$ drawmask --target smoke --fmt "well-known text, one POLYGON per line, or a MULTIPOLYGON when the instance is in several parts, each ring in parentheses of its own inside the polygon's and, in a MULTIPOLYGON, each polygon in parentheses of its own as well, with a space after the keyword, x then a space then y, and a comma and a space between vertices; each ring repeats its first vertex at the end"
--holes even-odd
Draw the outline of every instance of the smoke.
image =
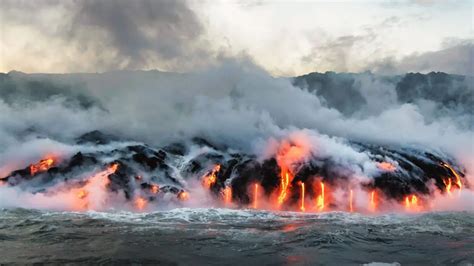
MULTIPOLYGON (((256 155, 262 159, 277 155, 282 140, 295 143, 304 148, 296 157, 284 158, 285 164, 291 165, 314 158, 318 160, 330 160, 341 175, 350 176, 357 196, 357 208, 367 208, 367 191, 358 186, 381 171, 368 153, 359 151, 351 145, 350 141, 406 147, 422 147, 450 154, 467 170, 466 178, 472 181, 472 170, 469 165, 474 157, 472 127, 459 126, 460 122, 470 123, 471 115, 466 113, 465 119, 451 117, 452 111, 438 117, 426 111, 416 102, 403 102, 395 83, 385 82, 384 78, 366 76, 356 77, 358 89, 364 104, 352 106, 353 111, 342 112, 335 106, 330 106, 325 96, 307 87, 301 88, 293 85, 293 79, 275 78, 248 60, 227 60, 218 66, 185 74, 158 72, 113 72, 101 74, 33 75, 9 73, 3 81, 14 77, 18 80, 36 79, 56 86, 61 93, 47 93, 41 97, 25 97, 34 87, 24 87, 25 83, 13 81, 20 88, 22 93, 12 94, 0 101, 0 159, 2 163, 1 173, 5 174, 21 165, 27 165, 53 151, 66 157, 88 147, 74 144, 74 139, 83 133, 96 129, 116 135, 121 139, 138 141, 157 147, 199 136, 230 150, 256 155), (89 105, 73 104, 78 95, 86 99, 94 99, 89 105)), ((200 200, 187 203, 191 206, 221 206, 208 197, 199 184, 190 182, 187 188, 200 200)), ((28 206, 32 201, 43 202, 45 195, 40 193, 29 197, 24 202, 16 189, 3 187, 7 196, 19 201, 21 206, 28 206)), ((102 210, 106 204, 100 189, 90 188, 99 196, 93 209, 102 210)), ((344 202, 347 191, 334 191, 334 202, 344 202)), ((68 201, 69 192, 55 197, 68 206, 74 206, 75 202, 68 201)), ((48 208, 62 208, 45 204, 48 208)))

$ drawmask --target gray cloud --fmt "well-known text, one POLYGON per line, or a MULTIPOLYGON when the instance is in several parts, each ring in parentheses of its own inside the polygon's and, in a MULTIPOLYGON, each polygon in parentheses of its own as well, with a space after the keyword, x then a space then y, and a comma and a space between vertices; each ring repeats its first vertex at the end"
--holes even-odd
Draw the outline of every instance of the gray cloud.
POLYGON ((72 30, 81 30, 85 27, 97 28, 104 31, 112 44, 117 50, 120 56, 130 60, 129 64, 133 66, 141 66, 147 63, 147 52, 154 53, 161 59, 169 60, 186 54, 190 47, 203 31, 202 25, 194 13, 188 7, 184 1, 171 1, 167 0, 161 1, 144 0, 136 1, 115 1, 111 0, 99 1, 89 1, 85 0, 80 2, 80 8, 73 21, 73 25, 78 25, 72 30))
POLYGON ((378 73, 387 74, 413 72, 421 72, 440 71, 453 74, 469 75, 472 76, 474 72, 473 66, 474 64, 474 45, 471 41, 466 41, 453 46, 436 51, 410 55, 399 60, 389 57, 377 61, 365 67, 367 69, 378 73))
POLYGON ((205 30, 197 16, 189 7, 187 1, 154 0, 139 0, 135 1, 115 0, 92 1, 88 0, 62 1, 50 0, 28 1, 18 1, 2 0, 2 22, 8 27, 20 26, 24 28, 28 28, 40 35, 40 39, 29 41, 28 45, 34 47, 41 47, 38 52, 46 54, 52 49, 58 49, 58 53, 63 55, 74 54, 72 59, 65 64, 76 65, 80 62, 94 66, 99 70, 122 69, 162 68, 170 70, 185 70, 191 65, 205 61, 212 56, 208 45, 202 36, 205 30), (52 46, 55 42, 59 43, 58 47, 52 46))

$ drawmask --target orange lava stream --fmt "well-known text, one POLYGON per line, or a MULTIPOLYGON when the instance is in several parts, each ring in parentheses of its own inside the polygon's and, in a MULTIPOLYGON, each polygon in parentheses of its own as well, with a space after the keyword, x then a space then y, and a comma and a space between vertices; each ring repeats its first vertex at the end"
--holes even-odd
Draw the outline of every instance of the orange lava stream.
POLYGON ((142 210, 146 207, 147 203, 147 200, 141 197, 137 197, 135 201, 135 207, 136 205, 137 209, 142 210))
POLYGON ((350 212, 353 212, 353 191, 351 188, 349 195, 349 208, 350 212))
POLYGON ((410 196, 406 196, 405 199, 405 208, 410 211, 419 211, 421 207, 418 203, 418 198, 416 195, 412 195, 410 196))
POLYGON ((323 182, 321 180, 320 184, 321 190, 321 194, 317 197, 316 202, 316 206, 319 211, 320 211, 324 210, 325 204, 325 186, 323 182))
POLYGON ((30 168, 30 172, 31 176, 34 176, 36 173, 41 172, 47 171, 54 163, 55 162, 53 158, 47 158, 41 160, 37 163, 35 164, 31 164, 29 168, 30 168))
POLYGON ((181 201, 185 201, 189 199, 189 193, 184 191, 181 192, 177 195, 178 199, 183 200, 181 201))
POLYGON ((463 187, 463 185, 461 179, 461 177, 459 175, 449 164, 442 162, 441 165, 449 169, 456 178, 456 180, 455 182, 457 186, 458 186, 461 191, 463 187))
POLYGON ((369 210, 374 211, 375 211, 377 206, 376 205, 376 193, 374 189, 372 192, 371 190, 370 199, 369 206, 369 210))
POLYGON ((232 202, 232 188, 228 186, 223 190, 224 201, 225 205, 229 206, 232 202))
POLYGON ((448 179, 444 179, 443 182, 444 183, 446 188, 446 191, 450 197, 451 195, 452 182, 451 178, 446 178, 448 179))
POLYGON ((258 208, 258 195, 259 185, 257 184, 254 185, 253 201, 253 208, 256 209, 258 208))
POLYGON ((159 191, 159 186, 155 184, 151 186, 151 191, 153 194, 157 194, 159 191))
POLYGON ((210 174, 206 175, 203 179, 203 183, 206 188, 210 188, 212 185, 216 183, 217 179, 217 174, 220 170, 220 166, 221 167, 218 163, 217 165, 215 165, 210 174))
POLYGON ((301 196, 301 201, 300 210, 304 212, 305 210, 305 186, 304 182, 301 182, 301 194, 300 192, 301 196))
POLYGON ((281 179, 280 194, 278 197, 278 205, 282 205, 286 198, 287 197, 290 180, 289 174, 286 170, 284 175, 284 177, 282 173, 281 179))
POLYGON ((379 162, 381 163, 377 163, 377 167, 382 170, 389 172, 392 172, 396 170, 395 164, 394 166, 392 163, 386 162, 379 162))

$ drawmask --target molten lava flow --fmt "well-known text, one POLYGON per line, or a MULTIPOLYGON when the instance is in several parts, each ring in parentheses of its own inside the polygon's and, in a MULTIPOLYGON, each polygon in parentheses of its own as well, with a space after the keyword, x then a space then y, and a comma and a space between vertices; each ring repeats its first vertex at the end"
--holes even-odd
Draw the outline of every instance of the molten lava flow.
POLYGON ((226 206, 230 205, 232 202, 232 188, 229 186, 228 186, 224 188, 223 192, 224 202, 226 206))
POLYGON ((353 212, 353 191, 351 188, 349 195, 349 206, 350 212, 353 212))
POLYGON ((220 170, 220 166, 221 167, 218 163, 217 165, 215 165, 210 174, 206 175, 203 179, 203 183, 206 188, 210 188, 212 185, 216 183, 217 179, 217 174, 220 170))
POLYGON ((281 179, 280 194, 278 198, 278 204, 281 205, 287 197, 289 184, 290 180, 289 174, 286 170, 284 177, 282 174, 281 179))
POLYGON ((79 199, 83 199, 87 196, 87 192, 85 190, 81 189, 77 194, 77 195, 79 199))
POLYGON ((441 165, 449 169, 456 178, 455 184, 456 182, 456 184, 459 188, 461 190, 463 186, 461 179, 461 178, 457 172, 448 164, 444 162, 442 162, 441 165))
POLYGON ((159 191, 159 186, 154 184, 154 185, 151 186, 151 191, 153 194, 157 194, 159 191))
POLYGON ((412 195, 410 196, 406 196, 405 199, 405 208, 410 211, 418 211, 420 208, 421 207, 418 203, 418 198, 416 195, 412 195))
POLYGON ((189 194, 187 192, 183 191, 182 191, 180 192, 179 192, 177 196, 178 198, 179 199, 183 201, 185 201, 189 199, 189 194))
POLYGON ((305 186, 304 182, 301 182, 300 187, 301 185, 301 201, 300 210, 304 212, 305 210, 305 186))
POLYGON ((320 183, 321 193, 317 198, 316 202, 316 206, 318 210, 322 211, 324 209, 325 205, 325 186, 323 182, 321 181, 320 183))
POLYGON ((135 205, 139 210, 143 210, 146 206, 147 205, 147 201, 143 198, 141 197, 137 197, 137 199, 135 201, 135 205))
POLYGON ((279 209, 287 199, 290 193, 291 186, 294 175, 292 171, 294 165, 298 163, 306 157, 310 152, 310 142, 302 136, 298 135, 290 135, 287 140, 286 138, 280 142, 276 156, 276 160, 278 165, 280 169, 280 186, 278 195, 276 203, 279 209))
POLYGON ((30 172, 31 176, 34 176, 36 173, 41 172, 47 171, 54 163, 54 159, 52 158, 41 159, 38 163, 35 164, 31 164, 29 168, 30 168, 30 172))
POLYGON ((82 210, 87 209, 96 209, 101 207, 100 205, 105 199, 105 195, 107 187, 110 181, 109 182, 108 176, 116 172, 120 164, 114 163, 102 171, 97 173, 88 179, 85 185, 80 189, 76 192, 77 200, 74 205, 76 209, 82 210))
POLYGON ((370 195, 369 210, 374 211, 375 211, 377 206, 376 203, 376 193, 374 189, 373 191, 371 191, 370 195))
POLYGON ((258 208, 258 195, 259 185, 257 184, 254 185, 253 198, 253 208, 256 209, 258 208))
POLYGON ((396 170, 395 164, 394 166, 392 163, 386 162, 381 162, 377 164, 377 167, 382 170, 389 172, 392 172, 396 170))
POLYGON ((451 178, 446 178, 448 179, 444 179, 443 181, 445 185, 446 189, 446 192, 449 193, 447 194, 451 196, 451 192, 452 182, 451 178))

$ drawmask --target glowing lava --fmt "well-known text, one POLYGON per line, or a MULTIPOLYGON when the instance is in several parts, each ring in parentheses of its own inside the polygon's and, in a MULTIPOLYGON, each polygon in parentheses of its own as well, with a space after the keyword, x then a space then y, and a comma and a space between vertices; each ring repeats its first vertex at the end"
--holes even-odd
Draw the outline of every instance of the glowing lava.
POLYGON ((302 182, 300 183, 301 189, 301 201, 300 210, 304 212, 305 210, 305 186, 304 182, 302 182))
POLYGON ((38 163, 35 164, 31 164, 29 168, 30 168, 30 172, 31 176, 33 176, 37 173, 47 171, 54 163, 54 159, 52 158, 41 159, 38 163))
POLYGON ((349 195, 349 208, 350 212, 353 212, 353 191, 351 188, 349 195))
POLYGON ((253 208, 256 209, 258 208, 258 195, 259 185, 257 184, 254 185, 253 200, 253 208))
POLYGON ((80 209, 100 209, 102 204, 105 200, 106 193, 109 182, 108 176, 116 172, 119 166, 116 162, 108 167, 104 170, 95 174, 87 180, 86 184, 76 192, 75 191, 77 199, 75 203, 75 208, 80 209))
POLYGON ((278 197, 278 204, 281 205, 287 197, 289 184, 290 180, 289 174, 286 170, 284 177, 282 174, 281 178, 280 193, 280 194, 278 197))
POLYGON ((369 210, 374 211, 375 211, 377 206, 376 205, 376 193, 374 189, 373 191, 371 191, 370 195, 369 210))
POLYGON ((448 164, 444 162, 442 162, 441 165, 449 169, 456 178, 455 184, 456 182, 456 184, 459 188, 461 190, 463 186, 461 179, 461 178, 457 172, 448 164))
POLYGON ((324 209, 325 205, 325 186, 323 182, 322 181, 320 182, 321 194, 317 197, 316 202, 316 208, 320 211, 322 211, 324 209))
POLYGON ((382 170, 389 172, 392 172, 396 170, 395 164, 394 166, 392 163, 386 162, 379 162, 381 163, 377 163, 377 167, 382 170))
POLYGON ((159 191, 159 186, 155 184, 151 186, 151 191, 153 194, 157 194, 159 191))
POLYGON ((228 186, 224 188, 223 193, 224 201, 225 205, 229 206, 232 202, 232 188, 229 186, 228 186))
POLYGON ((135 201, 135 205, 139 210, 143 210, 146 206, 147 205, 147 201, 143 198, 141 197, 137 197, 137 199, 135 201))
POLYGON ((83 199, 87 196, 87 192, 85 190, 81 189, 77 194, 77 196, 79 199, 83 199))
POLYGON ((217 179, 217 174, 220 170, 220 166, 221 167, 218 163, 217 165, 215 165, 210 174, 206 175, 203 179, 203 183, 206 188, 210 188, 212 185, 216 183, 217 179))
POLYGON ((412 195, 410 196, 406 196, 405 199, 405 208, 410 211, 418 211, 420 208, 421 207, 418 203, 418 198, 416 195, 412 195))
POLYGON ((189 194, 187 192, 183 191, 182 191, 177 195, 178 199, 179 199, 183 201, 185 201, 189 199, 189 194))
POLYGON ((446 178, 448 179, 444 179, 443 182, 444 183, 446 188, 446 192, 451 196, 452 181, 451 178, 446 178))

